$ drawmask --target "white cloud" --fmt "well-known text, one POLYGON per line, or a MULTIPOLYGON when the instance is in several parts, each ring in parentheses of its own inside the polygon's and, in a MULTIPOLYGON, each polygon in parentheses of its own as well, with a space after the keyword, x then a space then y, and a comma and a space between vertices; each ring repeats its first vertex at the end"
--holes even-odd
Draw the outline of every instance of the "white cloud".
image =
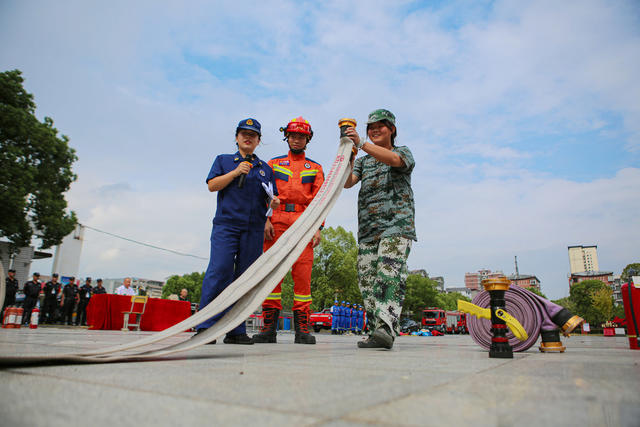
MULTIPOLYGON (((215 196, 207 192, 203 181, 215 154, 234 151, 233 132, 238 119, 253 115, 263 123, 264 137, 257 153, 265 159, 282 153, 285 147, 277 128, 300 113, 311 120, 315 133, 308 156, 329 166, 337 144, 337 118, 354 115, 362 124, 368 112, 377 107, 390 108, 398 117, 399 143, 410 145, 418 163, 414 175, 419 237, 410 259, 411 266, 446 275, 450 284, 462 284, 463 272, 483 267, 509 269, 515 251, 526 269, 527 258, 541 260, 529 268, 560 295, 567 266, 565 245, 598 243, 603 268, 620 269, 634 251, 627 242, 638 238, 638 221, 628 211, 639 183, 640 87, 635 74, 640 65, 637 5, 632 2, 513 2, 421 4, 414 2, 358 2, 300 3, 281 1, 261 4, 192 2, 111 2, 108 6, 79 2, 4 5, 0 18, 0 38, 11 41, 0 46, 0 67, 23 69, 27 89, 35 94, 39 115, 52 115, 61 133, 68 134, 80 157, 75 169, 79 177, 67 199, 86 224, 156 245, 206 256, 215 196), (572 182, 564 170, 546 170, 536 163, 547 161, 534 141, 546 139, 556 146, 591 133, 583 148, 605 143, 629 156, 602 160, 604 173, 596 169, 590 182, 572 182), (248 66, 234 74, 234 61, 248 66), (22 31, 26 21, 32 30, 22 31)), ((170 273, 204 269, 205 261, 176 258, 89 232, 80 268, 95 276, 149 275, 157 278, 170 273)), ((346 190, 329 217, 328 223, 356 231, 356 190, 346 190)), ((576 160, 566 156, 564 163, 572 168, 576 160)))

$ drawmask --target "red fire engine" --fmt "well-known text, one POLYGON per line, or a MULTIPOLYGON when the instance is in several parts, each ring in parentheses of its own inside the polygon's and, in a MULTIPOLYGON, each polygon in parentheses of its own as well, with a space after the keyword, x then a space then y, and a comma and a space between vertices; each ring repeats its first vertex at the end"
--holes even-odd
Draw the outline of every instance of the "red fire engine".
POLYGON ((446 318, 445 311, 439 308, 435 307, 428 307, 423 310, 422 324, 423 328, 430 330, 436 330, 445 334, 446 330, 446 318))
POLYGON ((446 311, 446 332, 452 334, 463 334, 468 333, 467 324, 467 319, 466 314, 458 311, 446 311))

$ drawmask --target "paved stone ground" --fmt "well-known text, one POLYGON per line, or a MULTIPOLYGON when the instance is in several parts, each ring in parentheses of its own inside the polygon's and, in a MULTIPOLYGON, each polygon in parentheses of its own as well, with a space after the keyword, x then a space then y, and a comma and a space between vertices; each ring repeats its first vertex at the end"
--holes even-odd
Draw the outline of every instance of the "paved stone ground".
MULTIPOLYGON (((563 354, 542 354, 534 347, 524 353, 516 353, 514 359, 492 359, 467 336, 421 337, 399 337, 392 351, 356 349, 356 343, 361 337, 318 334, 318 345, 295 345, 291 333, 280 333, 278 345, 237 346, 220 344, 203 346, 180 357, 150 362, 94 365, 67 365, 0 368, 0 426, 114 426, 145 425, 175 426, 192 425, 339 426, 404 425, 437 426, 640 426, 640 351, 629 351, 626 338, 574 336, 563 340, 568 350, 563 354)), ((43 327, 36 329, 0 330, 0 355, 57 353, 99 348, 136 339, 148 332, 93 331, 77 328, 43 327)), ((189 338, 189 333, 172 339, 172 343, 189 338)))

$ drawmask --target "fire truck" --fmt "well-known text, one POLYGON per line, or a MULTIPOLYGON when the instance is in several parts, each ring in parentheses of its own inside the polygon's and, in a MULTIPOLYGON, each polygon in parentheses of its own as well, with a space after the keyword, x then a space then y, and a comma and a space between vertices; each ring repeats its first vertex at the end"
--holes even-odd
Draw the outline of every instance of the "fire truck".
POLYGON ((468 333, 467 324, 467 315, 464 313, 456 311, 446 311, 446 332, 450 334, 463 334, 468 333))
POLYGON ((436 330, 445 334, 447 322, 446 319, 446 314, 444 310, 436 307, 428 307, 423 310, 422 324, 423 328, 430 330, 436 330))

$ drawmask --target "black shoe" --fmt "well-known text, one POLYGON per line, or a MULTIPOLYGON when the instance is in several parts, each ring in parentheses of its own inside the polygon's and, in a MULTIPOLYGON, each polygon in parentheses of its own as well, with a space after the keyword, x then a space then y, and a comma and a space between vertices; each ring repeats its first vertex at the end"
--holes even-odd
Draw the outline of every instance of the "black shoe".
POLYGON ((226 344, 236 344, 249 345, 253 345, 254 343, 250 337, 245 333, 243 334, 235 335, 231 336, 227 335, 224 339, 223 342, 226 344))
POLYGON ((391 349, 393 345, 394 339, 392 335, 383 328, 379 328, 367 339, 357 343, 358 348, 382 348, 391 349))
MULTIPOLYGON (((191 337, 191 339, 195 338, 197 335, 207 330, 207 328, 200 328, 202 329, 198 329, 195 334, 191 337)), ((212 341, 205 344, 216 344, 217 339, 212 341)))
POLYGON ((260 333, 253 335, 252 339, 253 343, 277 343, 277 327, 280 311, 279 309, 267 308, 263 308, 263 314, 264 324, 261 329, 260 333))
POLYGON ((277 343, 277 333, 274 331, 266 331, 258 334, 254 334, 252 338, 253 342, 256 343, 277 343))

